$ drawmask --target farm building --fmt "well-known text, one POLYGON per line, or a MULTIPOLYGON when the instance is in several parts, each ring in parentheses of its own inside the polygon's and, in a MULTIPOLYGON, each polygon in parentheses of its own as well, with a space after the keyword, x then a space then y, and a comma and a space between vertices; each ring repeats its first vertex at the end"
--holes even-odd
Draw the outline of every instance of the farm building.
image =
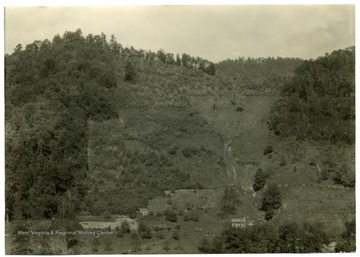
POLYGON ((149 210, 146 208, 139 208, 139 211, 140 215, 145 216, 147 216, 149 214, 149 210))
POLYGON ((231 224, 233 228, 245 228, 246 226, 246 218, 244 217, 245 218, 235 219, 231 219, 231 224))

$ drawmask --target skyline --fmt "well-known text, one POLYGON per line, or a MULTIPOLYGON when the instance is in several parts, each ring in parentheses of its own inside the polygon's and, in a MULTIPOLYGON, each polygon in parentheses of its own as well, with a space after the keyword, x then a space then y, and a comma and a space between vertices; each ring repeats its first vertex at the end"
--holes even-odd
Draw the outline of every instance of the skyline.
POLYGON ((137 49, 156 51, 163 49, 167 52, 177 54, 185 53, 207 59, 214 62, 242 57, 296 57, 304 59, 316 58, 332 51, 355 45, 355 5, 233 5, 229 6, 110 6, 52 7, 5 7, 5 53, 12 53, 16 45, 21 43, 24 47, 36 40, 52 39, 56 34, 62 35, 66 30, 73 31, 80 28, 84 35, 105 33, 108 41, 112 33, 124 47, 132 46, 137 49))

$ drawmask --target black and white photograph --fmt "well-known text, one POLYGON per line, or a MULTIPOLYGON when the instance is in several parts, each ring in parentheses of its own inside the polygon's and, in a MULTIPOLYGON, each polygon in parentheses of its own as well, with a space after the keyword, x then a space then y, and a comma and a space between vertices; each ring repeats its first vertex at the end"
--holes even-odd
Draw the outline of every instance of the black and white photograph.
POLYGON ((355 4, 227 4, 219 2, 215 4, 130 4, 100 5, 70 5, 57 1, 57 5, 12 5, 9 0, 3 7, 4 16, 3 139, 3 185, 4 255, 198 254, 351 253, 356 253, 355 124, 355 4))

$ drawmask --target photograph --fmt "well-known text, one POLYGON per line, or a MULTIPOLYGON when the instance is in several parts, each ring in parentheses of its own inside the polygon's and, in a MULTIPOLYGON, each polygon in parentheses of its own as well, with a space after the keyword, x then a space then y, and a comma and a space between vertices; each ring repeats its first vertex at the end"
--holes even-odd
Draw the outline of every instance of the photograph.
POLYGON ((4 193, 3 211, 5 242, 4 253, 8 255, 209 254, 356 253, 355 112, 355 4, 168 4, 100 5, 66 5, 58 1, 56 6, 4 5, 4 75, 3 79, 4 193))

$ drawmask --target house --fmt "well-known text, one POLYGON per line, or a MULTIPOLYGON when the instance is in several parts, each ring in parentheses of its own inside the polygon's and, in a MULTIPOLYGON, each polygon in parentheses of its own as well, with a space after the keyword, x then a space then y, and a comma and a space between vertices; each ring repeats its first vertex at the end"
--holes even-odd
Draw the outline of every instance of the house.
POLYGON ((235 219, 231 219, 231 224, 233 228, 245 228, 246 226, 246 218, 244 217, 245 218, 235 219))
POLYGON ((146 208, 139 208, 139 213, 143 216, 147 216, 149 214, 149 210, 146 208))

